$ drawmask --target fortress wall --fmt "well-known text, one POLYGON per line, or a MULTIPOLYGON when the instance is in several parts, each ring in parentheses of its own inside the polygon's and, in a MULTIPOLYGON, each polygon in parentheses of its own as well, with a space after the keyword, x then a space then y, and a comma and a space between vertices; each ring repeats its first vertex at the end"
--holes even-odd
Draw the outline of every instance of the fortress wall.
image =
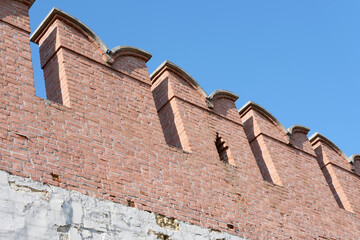
MULTIPOLYGON (((84 23, 55 8, 32 36, 32 40, 40 45, 40 53, 49 101, 35 96, 28 36, 28 9, 33 2, 4 0, 0 12, 1 20, 0 43, 1 76, 0 105, 0 170, 5 179, 17 176, 34 184, 45 184, 66 194, 83 194, 81 198, 94 199, 94 204, 108 203, 117 208, 129 207, 141 215, 147 211, 153 217, 159 214, 196 228, 204 239, 215 238, 218 230, 227 239, 245 238, 254 239, 278 238, 310 239, 356 239, 359 235, 359 181, 356 157, 353 165, 331 141, 319 136, 307 138, 308 129, 297 124, 287 130, 277 119, 259 105, 250 102, 237 112, 235 104, 238 95, 224 90, 218 90, 208 95, 190 75, 173 63, 165 62, 151 76, 147 72, 146 63, 152 55, 142 50, 127 46, 120 46, 110 50, 84 23)), ((109 225, 98 234, 133 234, 132 225, 125 229, 109 225)), ((135 225, 140 237, 159 237, 153 232, 149 234, 146 225, 135 225)), ((46 226, 57 237, 56 221, 51 220, 50 212, 43 214, 49 221, 46 226)), ((65 236, 68 231, 83 231, 77 225, 66 225, 59 230, 65 236)), ((2 229, 1 234, 23 234, 23 230, 2 229)), ((26 214, 17 219, 29 225, 26 214)), ((7 204, 15 204, 16 199, 6 197, 7 204)), ((173 235, 174 239, 182 239, 181 235, 173 235)), ((69 217, 70 211, 60 216, 69 217)), ((65 196, 58 201, 66 201, 65 196)), ((42 207, 35 207, 36 212, 42 207)))

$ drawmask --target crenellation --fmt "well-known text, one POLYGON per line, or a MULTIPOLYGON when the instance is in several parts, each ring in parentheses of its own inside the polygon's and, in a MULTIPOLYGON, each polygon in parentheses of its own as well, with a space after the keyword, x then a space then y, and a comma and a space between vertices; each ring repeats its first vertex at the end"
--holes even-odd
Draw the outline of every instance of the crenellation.
POLYGON ((315 156, 315 153, 313 148, 307 136, 307 135, 310 130, 309 128, 299 125, 293 125, 288 129, 288 133, 290 137, 290 142, 289 144, 298 149, 314 156, 315 156))
POLYGON ((337 202, 340 207, 351 212, 359 211, 355 203, 353 195, 354 193, 354 189, 357 189, 359 183, 356 179, 354 172, 352 171, 352 167, 350 163, 350 159, 331 141, 319 133, 315 133, 309 138, 312 145, 316 153, 319 166, 321 169, 337 202))
POLYGON ((253 132, 249 141, 254 137, 258 136, 259 134, 263 134, 285 143, 289 143, 289 136, 288 132, 284 126, 270 113, 265 109, 259 105, 250 101, 243 106, 243 107, 239 109, 239 113, 245 128, 245 123, 253 129, 248 129, 249 133, 253 132))
POLYGON ((146 64, 152 55, 135 47, 121 46, 109 50, 97 35, 83 23, 58 9, 53 9, 30 39, 39 44, 47 91, 48 101, 35 96, 28 35, 15 24, 29 22, 27 13, 32 1, 3 0, 0 4, 0 16, 5 16, 10 7, 19 6, 17 21, 2 17, 0 23, 0 58, 8 61, 0 66, 0 188, 11 194, 1 199, 0 211, 1 219, 10 219, 10 225, 0 224, 0 238, 8 239, 17 234, 25 239, 30 238, 41 232, 45 239, 75 237, 80 233, 90 238, 154 239, 158 238, 189 239, 197 237, 204 239, 266 239, 270 238, 289 239, 356 239, 360 233, 359 209, 360 183, 358 154, 349 158, 331 141, 319 134, 307 138, 308 128, 298 125, 286 129, 273 115, 257 104, 249 102, 237 112, 235 104, 238 95, 225 90, 217 90, 208 95, 186 71, 167 60, 149 76, 146 64), (29 233, 12 223, 31 219, 34 225, 27 222, 29 233), (7 208, 17 201, 21 204, 21 209, 7 208), (24 46, 21 53, 8 45, 24 46), (27 212, 19 217, 17 210, 27 212), (15 185, 7 184, 9 178, 15 185))
POLYGON ((206 107, 206 97, 203 95, 206 94, 193 78, 180 68, 171 62, 165 61, 161 66, 150 75, 152 82, 152 91, 159 115, 166 141, 169 145, 179 147, 186 151, 191 152, 193 149, 190 137, 189 127, 187 125, 191 123, 186 119, 190 118, 194 111, 200 111, 194 108, 189 104, 193 104, 197 106, 206 107), (185 107, 192 107, 189 111, 185 110, 185 107))
POLYGON ((30 25, 28 13, 28 6, 25 4, 17 1, 5 0, 0 3, 0 51, 2 56, 0 70, 0 74, 4 81, 0 81, 1 89, 7 96, 10 102, 9 104, 19 101, 20 103, 26 96, 32 96, 35 92, 33 77, 33 72, 31 60, 30 45, 28 39, 28 35, 30 31, 30 25), (15 46, 22 46, 20 47, 13 47, 15 46))
MULTIPOLYGON (((80 33, 85 37, 86 37, 89 42, 93 43, 95 48, 97 47, 101 54, 107 54, 109 50, 105 44, 92 30, 79 20, 63 11, 57 8, 53 8, 45 18, 38 28, 34 31, 30 37, 30 41, 39 44, 39 43, 46 33, 48 28, 52 26, 53 22, 57 19, 61 19, 68 25, 63 27, 64 32, 61 32, 67 34, 60 36, 63 37, 68 36, 72 36, 71 31, 73 27, 76 31, 80 33)), ((79 36, 78 34, 74 36, 79 36)))
POLYGON ((198 83, 191 76, 178 66, 171 62, 165 60, 150 76, 153 86, 155 82, 156 85, 160 84, 156 82, 161 78, 163 82, 167 80, 168 86, 168 99, 175 97, 179 99, 195 105, 200 107, 207 108, 207 103, 206 99, 208 95, 206 93, 198 83))
POLYGON ((319 133, 315 132, 309 139, 314 149, 320 148, 322 152, 323 158, 323 165, 330 163, 337 165, 341 167, 350 171, 351 170, 350 159, 331 141, 319 133))
POLYGON ((206 98, 207 96, 206 92, 202 89, 202 88, 193 77, 180 67, 169 61, 165 61, 151 74, 149 74, 153 84, 157 80, 159 76, 161 76, 164 71, 169 70, 173 72, 186 81, 194 88, 197 89, 200 94, 206 98))
POLYGON ((360 154, 354 154, 350 157, 352 164, 353 162, 354 173, 358 175, 360 175, 360 154))
POLYGON ((0 3, 0 21, 8 24, 16 28, 19 30, 18 34, 26 34, 26 35, 30 34, 30 22, 28 14, 28 11, 30 7, 30 0, 21 0, 17 1, 11 0, 2 0, 0 3))
POLYGON ((223 90, 216 90, 208 96, 207 99, 211 104, 211 108, 213 112, 217 114, 240 124, 242 124, 237 111, 235 103, 239 96, 229 91, 223 90))
MULTIPOLYGON (((281 152, 276 152, 268 145, 275 140, 277 145, 283 147, 282 144, 287 144, 289 137, 286 130, 280 122, 264 109, 258 105, 252 102, 249 102, 239 110, 240 117, 243 123, 244 129, 253 154, 254 155, 259 169, 264 180, 271 182, 280 186, 283 186, 283 180, 278 169, 282 169, 278 165, 283 161, 282 159, 278 164, 274 158, 281 152)), ((277 150, 279 147, 276 147, 277 150)))

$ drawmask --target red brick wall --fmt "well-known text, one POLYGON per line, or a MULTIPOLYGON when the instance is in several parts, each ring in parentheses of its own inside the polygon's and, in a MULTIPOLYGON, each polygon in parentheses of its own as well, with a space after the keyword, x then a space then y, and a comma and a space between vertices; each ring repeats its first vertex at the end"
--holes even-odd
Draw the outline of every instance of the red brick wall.
POLYGON ((0 15, 0 169, 18 175, 30 178, 34 180, 125 204, 133 201, 136 208, 152 211, 195 224, 255 239, 279 238, 284 239, 355 239, 360 236, 359 205, 360 179, 334 148, 321 140, 311 145, 304 133, 287 134, 276 122, 259 109, 250 107, 240 116, 236 114, 235 104, 229 99, 220 97, 212 100, 207 100, 195 86, 173 69, 164 69, 152 84, 146 68, 146 59, 131 53, 117 55, 112 64, 104 60, 104 54, 96 41, 73 22, 61 17, 55 17, 38 40, 40 49, 48 96, 53 102, 35 96, 28 36, 30 27, 27 12, 30 4, 23 1, 3 0, 1 4, 0 15), (338 204, 324 174, 321 162, 325 155, 331 177, 337 180, 337 191, 347 197, 339 199, 351 208, 342 209, 338 204), (217 132, 230 148, 235 166, 221 162, 215 144, 217 132), (260 171, 261 157, 266 164, 269 176, 264 179, 260 171), (178 146, 179 141, 185 151, 167 144, 178 146), (208 107, 207 101, 212 103, 213 108, 208 107), (173 134, 177 132, 179 136, 177 140, 173 134), (173 113, 173 119, 168 119, 173 113))

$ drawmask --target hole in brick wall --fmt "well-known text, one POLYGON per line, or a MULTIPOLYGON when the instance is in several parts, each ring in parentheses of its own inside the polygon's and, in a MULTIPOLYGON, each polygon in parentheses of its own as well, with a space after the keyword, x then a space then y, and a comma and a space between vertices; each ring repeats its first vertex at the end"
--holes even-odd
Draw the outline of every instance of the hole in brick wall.
POLYGON ((18 136, 19 139, 24 140, 29 140, 29 137, 26 135, 18 133, 14 133, 18 136))
POLYGON ((128 206, 133 207, 135 207, 135 205, 134 201, 133 201, 129 199, 127 201, 128 206))
POLYGON ((58 174, 52 173, 51 172, 52 179, 55 181, 60 182, 60 176, 58 174))
POLYGON ((227 224, 227 227, 230 229, 234 229, 235 228, 234 225, 230 224, 227 224))
POLYGON ((221 233, 221 231, 216 229, 211 228, 209 229, 213 232, 216 232, 221 233))
POLYGON ((219 157, 222 162, 227 163, 233 165, 235 165, 232 157, 230 151, 229 147, 227 145, 223 139, 219 134, 220 133, 216 133, 216 138, 215 143, 219 157))

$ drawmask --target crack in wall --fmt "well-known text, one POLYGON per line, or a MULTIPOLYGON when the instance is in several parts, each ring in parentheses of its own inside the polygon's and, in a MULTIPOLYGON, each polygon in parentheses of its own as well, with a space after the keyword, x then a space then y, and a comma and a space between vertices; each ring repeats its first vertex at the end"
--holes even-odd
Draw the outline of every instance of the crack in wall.
POLYGON ((9 187, 16 191, 21 192, 21 191, 24 192, 34 193, 39 195, 42 196, 42 199, 47 200, 49 200, 50 196, 49 192, 45 190, 41 190, 30 187, 31 186, 21 185, 14 182, 16 181, 8 181, 9 187))

